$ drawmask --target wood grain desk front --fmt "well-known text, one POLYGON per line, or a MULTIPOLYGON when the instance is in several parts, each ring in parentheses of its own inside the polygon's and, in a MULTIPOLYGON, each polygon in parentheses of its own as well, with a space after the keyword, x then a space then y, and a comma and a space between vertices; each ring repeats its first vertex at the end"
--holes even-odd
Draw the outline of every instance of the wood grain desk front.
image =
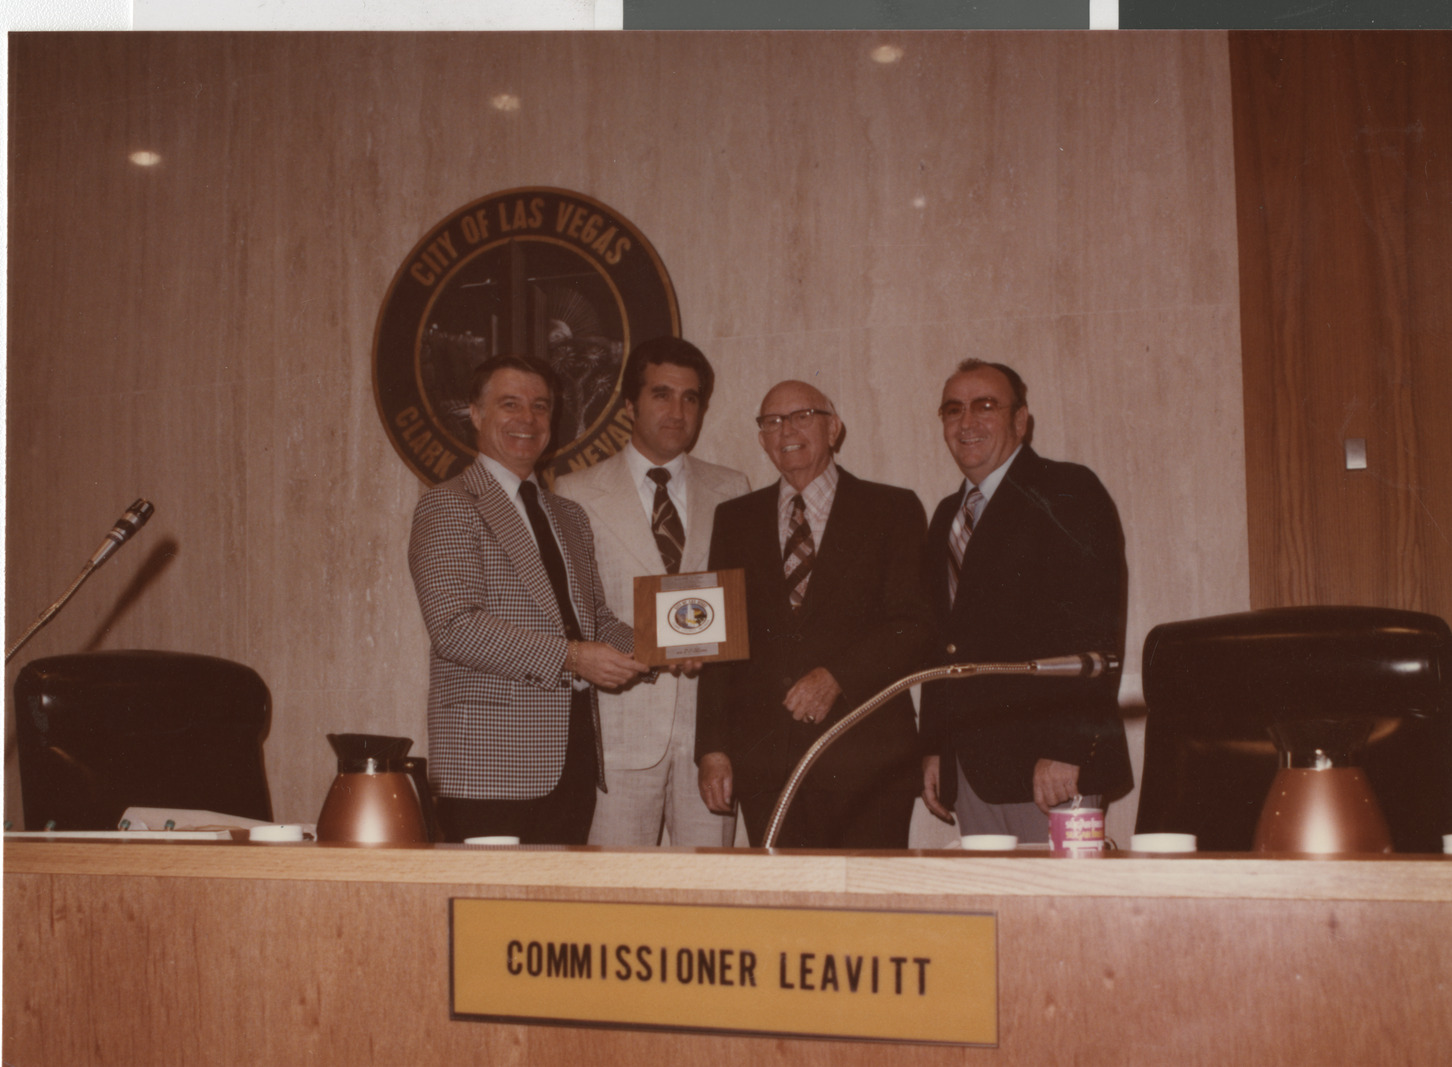
POLYGON ((1452 857, 1277 858, 1216 856, 1067 858, 1030 854, 764 852, 752 850, 477 849, 460 846, 379 849, 287 844, 10 841, 5 846, 3 1051, 5 1064, 598 1064, 1062 1064, 1423 1064, 1445 1061, 1452 1040, 1452 857), (477 1022, 449 1018, 449 900, 456 897, 574 901, 716 904, 993 913, 998 923, 999 1044, 993 1049, 477 1022))

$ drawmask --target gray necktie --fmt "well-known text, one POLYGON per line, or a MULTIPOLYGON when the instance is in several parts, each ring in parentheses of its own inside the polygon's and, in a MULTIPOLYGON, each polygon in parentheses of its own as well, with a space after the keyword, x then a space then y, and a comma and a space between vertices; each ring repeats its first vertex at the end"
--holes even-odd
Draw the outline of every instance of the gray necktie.
POLYGON ((950 606, 955 602, 966 548, 974 528, 974 511, 983 499, 983 494, 975 485, 967 495, 952 524, 949 540, 950 557, 949 564, 949 600, 950 606))

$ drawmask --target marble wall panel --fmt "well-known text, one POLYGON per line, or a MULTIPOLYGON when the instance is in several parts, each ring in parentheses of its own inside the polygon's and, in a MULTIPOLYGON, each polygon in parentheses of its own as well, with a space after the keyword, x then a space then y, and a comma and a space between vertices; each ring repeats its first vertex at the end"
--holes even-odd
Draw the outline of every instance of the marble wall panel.
POLYGON ((901 34, 896 64, 872 60, 882 34, 55 35, 12 37, 8 630, 12 637, 59 589, 124 505, 141 491, 156 498, 158 518, 89 588, 91 615, 78 604, 20 658, 81 647, 156 544, 170 538, 174 558, 100 642, 223 653, 253 665, 272 685, 275 707, 268 757, 277 816, 313 819, 332 766, 322 734, 346 728, 422 736, 426 641, 405 566, 409 516, 420 489, 378 426, 369 362, 377 312, 399 263, 428 227, 472 199, 518 185, 577 189, 627 215, 653 240, 677 287, 684 333, 705 347, 722 373, 697 451, 770 483, 751 417, 768 386, 789 375, 816 382, 837 401, 850 429, 841 461, 860 476, 910 486, 929 508, 958 482, 933 413, 944 376, 967 354, 1007 360, 1028 377, 1041 452, 1091 464, 1115 493, 1131 539, 1131 650, 1158 619, 1246 605, 1244 490, 1224 462, 1240 431, 1206 432, 1241 397, 1226 47, 1223 35, 901 34), (163 165, 143 173, 124 159, 137 146, 162 152, 163 165))
POLYGON ((1137 48, 1107 48, 1093 38, 1076 38, 1076 70, 1085 80, 1078 93, 1064 92, 1066 150, 1073 155, 1059 200, 1088 231, 1081 239, 1066 233, 1060 243, 1064 310, 1169 306, 1185 303, 1224 303, 1224 293, 1237 284, 1235 246, 1222 241, 1224 208, 1234 197, 1229 144, 1223 136, 1230 123, 1230 97, 1224 76, 1224 47, 1210 35, 1136 38, 1137 48))
POLYGON ((17 661, 95 647, 145 647, 176 633, 187 633, 192 651, 235 657, 245 649, 240 623, 246 616, 245 574, 236 565, 241 553, 242 499, 231 491, 242 475, 241 457, 232 446, 246 415, 238 387, 226 385, 110 396, 56 397, 10 407, 9 498, 7 525, 7 627, 11 641, 73 580, 119 515, 138 496, 162 502, 151 521, 76 593, 67 609, 33 638, 17 661), (196 437, 192 419, 208 419, 219 431, 211 440, 196 437), (38 428, 63 428, 63 433, 27 433, 38 428), (52 490, 46 494, 37 475, 42 475, 52 490))
POLYGON ((1063 318, 1058 325, 1057 380, 1052 387, 1063 391, 1064 453, 1096 470, 1116 501, 1125 533, 1131 583, 1125 673, 1137 676, 1144 635, 1158 622, 1245 610, 1247 559, 1246 539, 1224 536, 1223 523, 1236 524, 1244 506, 1244 431, 1237 417, 1238 389, 1226 390, 1225 376, 1238 380, 1212 353, 1234 345, 1240 326, 1233 307, 1184 308, 1063 318), (1222 582, 1216 578, 1232 575, 1242 580, 1222 582))

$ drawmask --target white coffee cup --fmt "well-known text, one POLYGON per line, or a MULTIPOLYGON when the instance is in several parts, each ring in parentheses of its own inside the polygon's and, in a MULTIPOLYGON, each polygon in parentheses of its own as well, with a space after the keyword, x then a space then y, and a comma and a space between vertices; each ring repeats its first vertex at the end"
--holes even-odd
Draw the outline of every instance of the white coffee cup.
POLYGON ((295 842, 304 840, 304 827, 300 824, 276 824, 249 828, 249 837, 250 841, 273 842, 295 842))
POLYGON ((1443 848, 1444 854, 1452 854, 1452 834, 1444 834, 1442 838, 1443 848))
POLYGON ((463 843, 467 845, 508 846, 516 846, 520 844, 520 838, 516 836, 500 835, 489 835, 466 838, 463 843))
POLYGON ((1186 833, 1146 833, 1131 835, 1130 851, 1156 853, 1189 853, 1197 851, 1197 839, 1195 835, 1186 833))
POLYGON ((961 846, 964 850, 977 851, 1012 851, 1016 849, 1019 840, 1015 835, 1005 834, 972 834, 961 836, 961 846))

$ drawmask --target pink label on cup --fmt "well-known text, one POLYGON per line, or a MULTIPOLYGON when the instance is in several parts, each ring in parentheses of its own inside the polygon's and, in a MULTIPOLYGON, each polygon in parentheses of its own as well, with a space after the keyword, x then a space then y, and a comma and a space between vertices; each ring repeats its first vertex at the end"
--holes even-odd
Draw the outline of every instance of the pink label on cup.
POLYGON ((1103 809, 1091 808, 1080 809, 1054 810, 1049 813, 1051 848, 1057 851, 1067 851, 1072 854, 1098 852, 1104 849, 1105 829, 1103 809))

